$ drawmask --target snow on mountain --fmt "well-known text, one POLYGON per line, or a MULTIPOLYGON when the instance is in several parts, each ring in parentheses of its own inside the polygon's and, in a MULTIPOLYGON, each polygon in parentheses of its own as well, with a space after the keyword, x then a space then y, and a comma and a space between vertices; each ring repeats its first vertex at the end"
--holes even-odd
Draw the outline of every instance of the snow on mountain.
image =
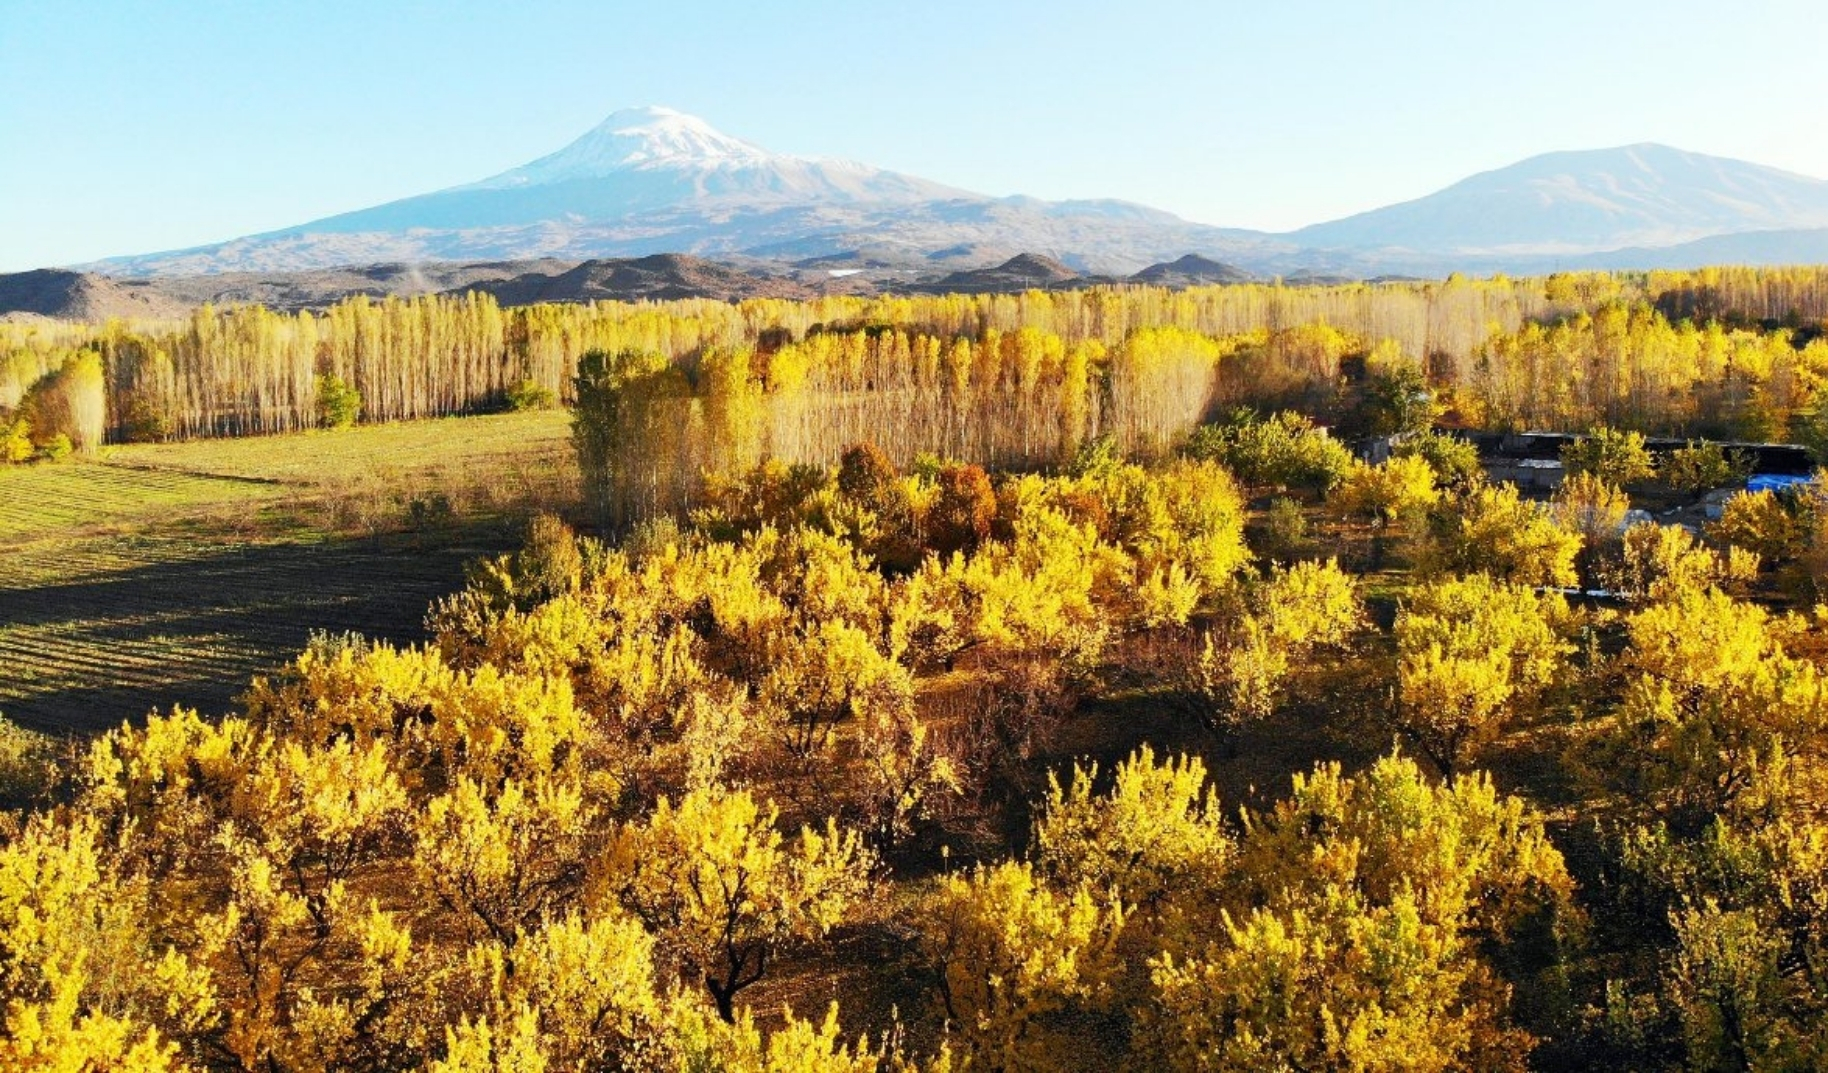
POLYGON ((320 268, 376 261, 635 257, 664 252, 798 259, 837 254, 875 243, 901 247, 914 256, 962 244, 1029 250, 1068 260, 1081 268, 1123 273, 1194 248, 1227 249, 1227 233, 1137 205, 1116 201, 1045 202, 1023 197, 996 198, 856 162, 786 156, 719 132, 701 119, 662 107, 621 110, 555 153, 481 181, 217 245, 101 262, 95 269, 118 275, 157 275, 320 268))
POLYGON ((564 148, 528 164, 446 193, 563 185, 577 182, 641 184, 631 173, 669 177, 680 190, 702 200, 758 199, 781 203, 820 200, 897 203, 955 198, 975 199, 981 196, 851 161, 801 158, 772 152, 714 129, 703 120, 668 108, 653 106, 620 110, 564 148))
POLYGON ((490 189, 600 178, 629 168, 677 165, 683 163, 702 165, 764 166, 774 157, 764 149, 717 131, 701 119, 668 108, 654 106, 621 110, 562 149, 530 163, 460 189, 490 189))
POLYGON ((473 183, 210 246, 116 259, 85 267, 116 276, 185 275, 246 271, 266 273, 387 262, 626 258, 668 253, 792 262, 847 257, 866 249, 901 265, 960 264, 953 251, 981 250, 990 265, 1022 250, 1052 258, 1079 272, 1118 276, 1193 253, 1255 275, 1442 275, 1452 271, 1545 271, 1587 263, 1610 250, 1649 265, 1649 251, 1702 242, 1678 257, 1712 250, 1704 240, 1756 232, 1791 234, 1732 245, 1737 254, 1817 249, 1828 222, 1828 182, 1741 162, 1652 145, 1548 154, 1463 180, 1427 197, 1280 235, 1212 227, 1117 199, 1048 202, 1022 196, 992 197, 860 163, 777 154, 670 108, 620 110, 555 153, 473 183))

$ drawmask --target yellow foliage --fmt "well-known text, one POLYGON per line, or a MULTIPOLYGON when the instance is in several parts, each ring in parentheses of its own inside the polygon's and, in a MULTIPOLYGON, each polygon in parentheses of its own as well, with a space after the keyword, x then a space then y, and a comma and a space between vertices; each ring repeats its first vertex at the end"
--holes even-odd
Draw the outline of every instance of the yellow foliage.
POLYGON ((316 938, 335 937, 336 957, 325 959, 344 971, 325 986, 299 985, 291 999, 289 1020, 275 1041, 274 1054, 282 1064, 295 1068, 346 1068, 375 1062, 422 1046, 429 1028, 426 997, 438 984, 424 960, 425 947, 415 951, 410 931, 397 918, 370 901, 365 910, 351 908, 342 918, 330 922, 330 932, 318 932, 316 938))
POLYGON ((1224 590, 1250 557, 1243 535, 1244 499, 1230 473, 1211 462, 1181 461, 1149 475, 1160 491, 1173 526, 1170 538, 1153 548, 1141 547, 1135 549, 1146 564, 1151 558, 1183 560, 1208 595, 1224 590))
POLYGON ((1163 958, 1152 967, 1157 1009, 1150 1023, 1153 1046, 1170 1068, 1263 1070, 1328 1068, 1363 1070, 1522 1070, 1532 1041, 1525 1033, 1502 1027, 1506 989, 1468 960, 1466 945, 1452 929, 1422 922, 1410 897, 1401 894, 1390 906, 1370 908, 1347 899, 1314 912, 1296 908, 1285 916, 1257 910, 1240 921, 1224 918, 1225 941, 1211 956, 1185 961, 1163 958))
POLYGON ((1253 611, 1278 642, 1300 651, 1316 646, 1337 647, 1344 645, 1363 623, 1363 611, 1354 577, 1339 568, 1335 559, 1324 562, 1302 561, 1286 567, 1274 566, 1265 580, 1252 591, 1253 611))
POLYGON ((697 634, 686 626, 675 626, 666 634, 646 629, 620 631, 615 638, 591 654, 584 668, 580 693, 590 711, 618 736, 631 744, 643 745, 670 728, 682 708, 694 697, 708 691, 717 677, 703 666, 698 655, 703 646, 697 634))
POLYGON ((0 1025, 0 1064, 8 1069, 80 1072, 93 1069, 170 1070, 186 1068, 168 1034, 195 1032, 209 1025, 216 1014, 207 974, 179 953, 155 947, 147 915, 149 890, 144 882, 124 879, 99 846, 97 824, 88 818, 66 825, 38 816, 0 850, 0 1025))
POLYGON ((1128 573, 1128 563, 1121 551, 1099 540, 1093 527, 1076 525, 1058 511, 1039 506, 1022 512, 1013 543, 990 543, 969 557, 959 553, 942 564, 930 558, 900 594, 891 615, 891 639, 898 648, 926 662, 945 662, 967 647, 980 646, 1008 656, 1059 655, 1088 660, 1103 648, 1108 627, 1096 593, 1123 591, 1117 579, 1128 573))
POLYGON ((724 1073, 874 1073, 884 1067, 884 1055, 868 1048, 866 1039, 850 1046, 840 1036, 837 1003, 833 1003, 822 1023, 796 1018, 790 1009, 783 1011, 783 1025, 766 1035, 756 1028, 751 1014, 746 1008, 733 1024, 709 1016, 692 1004, 679 1003, 671 1021, 680 1068, 714 1070, 724 1073))
POLYGON ((1419 588, 1399 614, 1395 625, 1402 724, 1444 771, 1453 771, 1469 751, 1497 735, 1506 717, 1549 685, 1570 648, 1558 635, 1558 625, 1568 617, 1566 601, 1556 593, 1539 596, 1526 586, 1500 583, 1482 573, 1432 582, 1419 588))
POLYGON ((1333 499, 1344 513, 1371 518, 1384 525, 1392 525, 1417 516, 1436 504, 1440 498, 1433 468, 1420 455, 1393 456, 1376 466, 1356 461, 1342 484, 1333 494, 1333 499))
POLYGON ((1166 567, 1153 570, 1141 579, 1135 594, 1137 623, 1143 630, 1185 625, 1197 607, 1202 593, 1201 585, 1178 563, 1171 563, 1166 567))
POLYGON ((310 742, 326 742, 341 735, 361 741, 398 736, 422 709, 431 690, 451 673, 434 654, 426 650, 375 644, 308 648, 277 678, 257 677, 243 702, 249 720, 279 734, 310 742))
POLYGON ((1581 535, 1590 548, 1620 534, 1630 505, 1629 496, 1597 472, 1581 471, 1568 476, 1557 489, 1551 501, 1551 511, 1564 529, 1581 535))
POLYGON ((280 679, 258 678, 244 700, 250 719, 277 734, 322 744, 346 738, 361 744, 383 742, 401 780, 415 790, 433 762, 452 771, 462 769, 482 778, 529 777, 555 771, 573 759, 586 729, 568 678, 546 674, 505 672, 486 662, 469 671, 453 670, 431 649, 397 649, 384 644, 307 649, 280 679))
POLYGON ((585 838, 597 810, 576 785, 551 777, 483 784, 465 775, 449 791, 430 800, 416 822, 414 864, 424 886, 460 915, 469 932, 511 945, 519 932, 535 927, 572 896, 583 874, 585 838))
POLYGON ((230 718, 208 724, 193 710, 177 708, 168 716, 152 715, 140 731, 126 725, 94 741, 83 776, 83 806, 88 813, 102 819, 110 831, 135 851, 170 865, 181 864, 200 852, 213 834, 216 822, 271 748, 271 739, 245 720, 230 718))
POLYGON ((1041 817, 1035 824, 1035 853, 1042 869, 1067 889, 1113 890, 1125 906, 1152 908, 1201 886, 1218 883, 1235 853, 1204 765, 1197 757, 1179 756, 1157 763, 1152 749, 1146 745, 1116 767, 1111 788, 1103 795, 1093 795, 1099 767, 1074 765, 1070 782, 1063 788, 1056 773, 1051 775, 1041 817))
POLYGON ((31 422, 24 414, 10 415, 0 418, 0 462, 11 463, 22 463, 30 460, 35 450, 31 434, 31 422))
POLYGON ((783 741, 796 758, 807 759, 827 749, 839 724, 852 720, 892 719, 912 705, 913 685, 909 671, 879 651, 865 632, 839 619, 822 622, 807 635, 787 643, 776 653, 775 666, 762 686, 763 697, 781 714, 783 741))
POLYGON ((455 1026, 446 1029, 445 1057, 432 1062, 428 1068, 433 1073, 547 1073, 550 1067, 541 1043, 538 1011, 524 1007, 513 1012, 497 1026, 490 1023, 486 1018, 470 1019, 467 1015, 455 1026))
POLYGON ((1561 857, 1544 832, 1541 819, 1518 798, 1499 796, 1488 775, 1473 774, 1438 783, 1424 776, 1413 761, 1398 755, 1385 757, 1357 776, 1345 777, 1337 764, 1320 765, 1309 775, 1296 775, 1292 795, 1266 814, 1252 817, 1240 846, 1239 876, 1269 904, 1312 904, 1330 887, 1349 886, 1377 904, 1389 904, 1399 892, 1410 891, 1424 923, 1456 923, 1502 936, 1531 914, 1546 908, 1564 910, 1572 886, 1561 857))
POLYGON ((1190 669, 1190 690, 1200 698, 1209 725, 1231 727, 1269 717, 1279 699, 1292 665, 1306 659, 1317 647, 1343 647, 1362 623, 1363 613, 1353 578, 1330 560, 1325 563, 1300 562, 1288 567, 1277 566, 1248 592, 1250 610, 1227 629, 1207 634, 1190 669))
POLYGON ((1518 799, 1500 798, 1484 776, 1433 785, 1406 759, 1390 756, 1353 779, 1331 765, 1295 779, 1294 794, 1266 815, 1250 817, 1233 882, 1220 893, 1239 907, 1222 915, 1223 930, 1180 957, 1165 953, 1151 962, 1154 997, 1142 1025, 1152 1053, 1173 1068, 1335 1068, 1396 1069, 1521 1068, 1533 1040, 1505 1023, 1506 990, 1477 957, 1473 935, 1505 936, 1533 913, 1566 911, 1572 885, 1559 855, 1518 799))
POLYGON ((425 698, 431 719, 418 731, 449 772, 462 771, 478 779, 536 778, 564 769, 575 757, 586 727, 567 679, 506 674, 486 664, 472 672, 455 674, 437 679, 425 698))
POLYGON ((1678 598, 1683 592, 1698 591, 1726 582, 1748 583, 1755 577, 1759 563, 1758 555, 1735 546, 1720 554, 1698 543, 1688 531, 1680 527, 1638 523, 1624 532, 1618 562, 1602 572, 1604 586, 1619 596, 1636 601, 1663 601, 1678 598))
POLYGON ((1773 815, 1818 799, 1828 783, 1828 757, 1821 746, 1828 728, 1828 683, 1814 663, 1787 655, 1780 637, 1794 624, 1774 621, 1761 607, 1736 601, 1718 592, 1686 590, 1666 602, 1646 607, 1627 620, 1630 645, 1622 661, 1631 678, 1601 753, 1609 777, 1653 807, 1674 809, 1686 821, 1716 813, 1730 818, 1749 812, 1773 815))
POLYGON ((1206 723, 1216 728, 1232 728, 1268 717, 1274 710, 1290 668, 1291 648, 1279 642, 1266 619, 1254 615, 1243 618, 1222 645, 1213 633, 1206 635, 1193 669, 1193 684, 1203 703, 1206 723))
POLYGON ((735 1017, 735 995, 762 977, 770 958, 782 947, 822 937, 838 924, 852 903, 865 891, 873 858, 854 833, 842 832, 830 821, 823 832, 804 827, 796 838, 786 839, 776 827, 778 810, 760 805, 746 790, 701 789, 687 794, 676 806, 664 797, 649 820, 620 829, 600 862, 594 883, 603 894, 618 899, 652 928, 663 952, 689 979, 704 981, 725 1020, 735 1017))
POLYGON ((891 844, 913 832, 913 824, 925 815, 934 799, 963 791, 963 775, 951 757, 941 754, 928 728, 908 706, 874 713, 859 730, 858 752, 863 762, 861 802, 879 843, 891 844))
POLYGON ((1505 483, 1480 483, 1447 502, 1431 520, 1427 559, 1436 570, 1458 573, 1482 572, 1512 583, 1546 586, 1571 586, 1576 583, 1575 558, 1581 547, 1581 537, 1561 527, 1546 509, 1522 498, 1513 484, 1505 483))
MULTIPOLYGON (((665 1009, 654 987, 653 938, 637 920, 607 905, 587 915, 568 913, 534 930, 520 932, 510 946, 488 939, 470 948, 462 964, 445 984, 447 1000, 477 1012, 478 1024, 507 1026, 506 1053, 522 1050, 559 1069, 579 1069, 612 1060, 623 1068, 657 1067, 668 1050, 665 1009), (533 1032, 523 1033, 522 1023, 531 1018, 533 1032)), ((473 1038, 450 1043, 449 1062, 460 1063, 473 1038)), ((504 1042, 491 1037, 491 1049, 504 1042)))
POLYGON ((7 1011, 5 1037, 0 1039, 0 1065, 24 1073, 90 1073, 95 1070, 116 1073, 172 1073, 196 1068, 180 1059, 177 1044, 161 1040, 155 1029, 142 1029, 100 1012, 75 1019, 72 1003, 61 996, 49 1004, 12 1003, 7 1011))
POLYGON ((1626 659, 1631 669, 1656 682, 1667 683, 1689 695, 1715 691, 1750 677, 1781 651, 1768 612, 1754 604, 1737 601, 1717 591, 1684 589, 1672 599, 1635 613, 1626 621, 1630 644, 1626 659))
POLYGON ((1740 492, 1726 501, 1720 518, 1707 526, 1708 535, 1719 541, 1755 554, 1765 563, 1781 563, 1794 558, 1801 550, 1804 535, 1801 523, 1775 494, 1769 491, 1740 492))
POLYGON ((923 949, 942 975, 941 996, 966 1062, 1009 1071, 1062 1069, 1088 1057, 1054 1016, 1074 1008, 1091 1008, 1106 1000, 1119 965, 1113 951, 1127 912, 1117 898, 1083 885, 1064 895, 1050 890, 1028 864, 1006 863, 943 879, 923 912, 923 949))

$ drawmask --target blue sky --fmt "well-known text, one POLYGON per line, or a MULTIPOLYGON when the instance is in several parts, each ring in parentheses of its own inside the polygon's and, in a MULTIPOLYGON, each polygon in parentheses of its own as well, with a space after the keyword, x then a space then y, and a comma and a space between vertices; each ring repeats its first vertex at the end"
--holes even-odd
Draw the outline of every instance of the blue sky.
POLYGON ((701 116, 722 130, 783 152, 853 158, 990 194, 1126 198, 1211 224, 1284 230, 1407 198, 1541 151, 1658 141, 1828 178, 1828 67, 1816 55, 1822 16, 1811 0, 1530 2, 1126 0, 721 3, 684 0, 504 3, 0 0, 0 272, 209 243, 478 179, 556 149, 620 106, 663 103, 701 116))

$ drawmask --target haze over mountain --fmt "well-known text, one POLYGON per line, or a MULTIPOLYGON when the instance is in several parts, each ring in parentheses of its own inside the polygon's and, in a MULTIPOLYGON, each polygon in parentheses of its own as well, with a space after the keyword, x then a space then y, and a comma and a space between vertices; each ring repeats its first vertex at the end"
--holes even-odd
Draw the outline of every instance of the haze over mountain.
POLYGON ((1441 255, 1545 255, 1594 253, 1633 247, 1667 247, 1722 234, 1828 227, 1828 182, 1745 162, 1691 153, 1653 143, 1612 149, 1548 153, 1496 170, 1475 175, 1423 198, 1300 229, 1287 237, 1307 247, 1360 249, 1399 248, 1441 255))
POLYGON ((962 245, 1051 252, 1084 267, 1130 271, 1192 248, 1225 243, 1227 232, 1120 201, 1045 202, 1023 197, 994 198, 854 162, 780 155, 721 133, 702 120, 664 107, 621 110, 555 154, 477 182, 272 232, 194 249, 113 259, 91 267, 131 275, 294 270, 383 261, 630 257, 667 252, 793 260, 846 253, 866 244, 904 261, 962 245))
MULTIPOLYGON (((269 274, 352 265, 545 259, 568 263, 678 252, 748 265, 873 272, 886 284, 932 286, 952 271, 985 268, 1025 253, 1051 258, 1079 274, 1119 276, 1195 254, 1256 275, 1358 276, 1504 271, 1532 272, 1579 267, 1685 267, 1718 262, 1828 261, 1828 182, 1742 162, 1653 145, 1547 154, 1475 176, 1415 200, 1280 235, 1210 226, 1117 199, 1051 202, 1021 196, 993 197, 855 162, 787 156, 723 134, 702 120, 662 107, 621 110, 558 152, 477 182, 212 246, 113 259, 86 267, 115 276, 184 276, 231 272, 269 274)), ((1164 280, 1181 284, 1222 277, 1186 261, 1196 271, 1160 271, 1164 280)))

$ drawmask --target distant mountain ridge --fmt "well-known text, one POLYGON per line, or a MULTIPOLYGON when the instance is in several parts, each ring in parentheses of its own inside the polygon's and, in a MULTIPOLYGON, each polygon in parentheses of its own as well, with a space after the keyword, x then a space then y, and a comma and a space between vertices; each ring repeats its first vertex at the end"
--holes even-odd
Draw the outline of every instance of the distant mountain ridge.
MULTIPOLYGON (((1032 289, 1085 287, 1097 283, 1135 282, 1180 288, 1210 281, 1185 279, 1169 265, 1153 265, 1127 280, 1083 275, 1043 255, 1021 254, 993 267, 909 281, 893 267, 875 263, 876 271, 825 267, 826 262, 805 266, 722 263, 688 255, 663 254, 631 259, 559 260, 412 265, 398 264, 272 274, 228 274, 120 279, 59 269, 0 275, 0 319, 44 318, 98 322, 113 318, 167 319, 182 316, 201 305, 259 304, 286 312, 323 308, 356 294, 373 297, 484 292, 506 307, 548 302, 663 301, 690 297, 734 301, 763 297, 803 299, 824 295, 905 292, 1014 293, 1032 289)), ((1232 283, 1251 278, 1222 264, 1232 283)))
POLYGON ((97 322, 113 317, 163 318, 184 315, 190 308, 185 302, 144 281, 122 280, 59 269, 42 269, 0 276, 0 315, 23 314, 51 318, 97 322))
POLYGON ((506 307, 548 302, 575 302, 595 300, 661 301, 700 297, 731 301, 762 297, 801 299, 816 297, 817 290, 791 278, 750 272, 687 255, 661 254, 633 260, 589 260, 557 274, 535 272, 499 281, 484 282, 455 290, 488 292, 506 307))
POLYGON ((701 120, 663 107, 621 110, 558 152, 481 181, 263 234, 192 249, 112 259, 83 267, 122 276, 315 269, 380 261, 476 261, 541 257, 577 260, 671 253, 792 260, 841 254, 869 244, 917 256, 960 244, 1044 251, 1083 267, 1126 272, 1205 244, 1226 242, 1225 230, 1189 223, 1167 213, 1118 201, 1045 202, 1023 197, 995 198, 859 163, 778 155, 717 131, 701 120))
MULTIPOLYGON (((1210 226, 1116 199, 1046 202, 1025 196, 993 197, 857 162, 788 156, 722 133, 700 119, 663 107, 620 110, 555 153, 481 180, 284 229, 192 249, 117 258, 82 267, 118 278, 242 273, 261 276, 374 264, 470 264, 538 260, 570 263, 674 253, 746 265, 880 272, 879 284, 927 287, 951 273, 992 269, 1024 251, 1049 258, 1081 276, 1122 276, 1191 256, 1247 276, 1376 278, 1391 275, 1441 276, 1451 272, 1542 272, 1575 267, 1691 267, 1714 255, 1749 263, 1828 260, 1828 182, 1757 165, 1650 144, 1546 154, 1464 179, 1425 197, 1280 234, 1210 226)), ((1230 278, 1190 263, 1161 276, 1170 286, 1230 278)))
POLYGON ((1472 176, 1426 197, 1294 231, 1287 237, 1309 247, 1363 249, 1398 248, 1437 254, 1550 256, 1586 254, 1635 247, 1668 247, 1723 234, 1828 227, 1828 182, 1758 165, 1645 144, 1612 149, 1544 154, 1501 169, 1472 176))

